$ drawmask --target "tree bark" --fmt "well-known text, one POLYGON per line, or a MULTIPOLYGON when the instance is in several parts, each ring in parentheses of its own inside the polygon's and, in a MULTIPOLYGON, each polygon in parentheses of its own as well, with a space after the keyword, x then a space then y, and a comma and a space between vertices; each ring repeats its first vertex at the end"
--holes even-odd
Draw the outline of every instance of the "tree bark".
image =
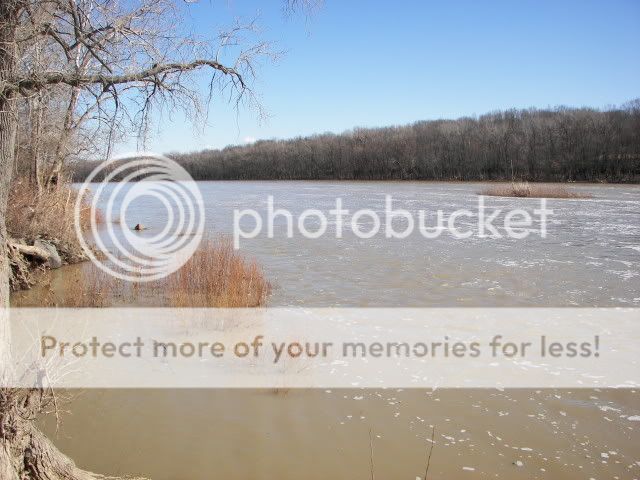
POLYGON ((42 148, 41 150, 43 119, 44 115, 43 96, 43 92, 38 92, 34 99, 35 111, 32 115, 32 139, 33 145, 31 149, 31 160, 32 164, 31 175, 33 184, 37 187, 38 195, 41 191, 40 166, 41 162, 42 148))
POLYGON ((116 477, 107 477, 82 470, 75 465, 70 459, 57 450, 50 440, 34 425, 33 420, 41 408, 41 403, 45 397, 42 390, 36 389, 27 390, 9 389, 0 390, 0 409, 2 413, 0 425, 0 480, 81 480, 116 479, 116 477))
MULTIPOLYGON (((10 345, 11 333, 9 329, 9 263, 7 247, 7 235, 5 222, 8 196, 15 155, 15 141, 17 129, 15 113, 15 104, 11 94, 0 95, 0 381, 3 385, 8 385, 11 379, 10 362, 11 358, 10 345)), ((12 0, 0 2, 0 83, 12 77, 15 71, 16 55, 15 37, 16 31, 17 7, 12 0)), ((10 390, 2 388, 0 392, 0 449, 0 479, 19 480, 16 457, 13 452, 11 436, 14 429, 13 409, 10 403, 10 390)))
MULTIPOLYGON (((15 147, 17 128, 16 103, 11 92, 0 93, 0 480, 92 480, 104 477, 81 470, 67 457, 56 449, 54 445, 38 430, 33 421, 40 410, 43 394, 41 389, 17 389, 7 388, 11 383, 11 335, 9 319, 9 280, 8 241, 5 222, 9 189, 15 161, 15 147)), ((15 40, 19 0, 0 0, 0 84, 15 75, 17 50, 15 40)))
MULTIPOLYGON (((9 266, 7 252, 7 236, 5 223, 7 203, 15 156, 15 146, 17 127, 16 106, 11 93, 0 95, 0 308, 8 307, 9 301, 9 266)), ((17 8, 12 0, 6 1, 0 2, 0 83, 6 81, 14 75, 16 62, 15 34, 17 19, 17 8)), ((0 345, 5 342, 0 341, 0 345)), ((1 336, 0 340, 4 340, 1 336)))
POLYGON ((67 153, 68 144, 73 126, 74 113, 76 109, 80 92, 80 88, 74 87, 72 91, 65 115, 63 124, 59 138, 56 147, 54 157, 54 164, 51 173, 48 175, 45 187, 48 188, 59 182, 62 172, 67 153))

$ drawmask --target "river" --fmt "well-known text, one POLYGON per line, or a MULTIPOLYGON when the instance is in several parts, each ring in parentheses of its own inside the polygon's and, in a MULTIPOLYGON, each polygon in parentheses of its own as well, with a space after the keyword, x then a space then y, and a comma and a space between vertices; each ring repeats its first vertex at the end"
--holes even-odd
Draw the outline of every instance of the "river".
MULTIPOLYGON (((83 467, 107 474, 137 474, 160 480, 208 478, 243 479, 337 479, 374 478, 423 478, 433 439, 428 478, 637 478, 640 473, 640 400, 636 390, 354 390, 100 390, 74 391, 58 430, 51 415, 43 420, 54 441, 83 467)), ((546 207, 553 210, 545 239, 534 233, 523 239, 438 236, 430 239, 417 234, 401 239, 377 235, 365 240, 348 231, 336 239, 336 222, 329 221, 327 234, 317 239, 286 236, 286 218, 276 218, 273 239, 264 234, 240 240, 241 252, 258 260, 275 286, 269 306, 411 307, 518 306, 640 307, 640 188, 636 186, 576 185, 571 188, 592 198, 548 200, 546 207)), ((206 209, 206 232, 233 236, 234 209, 255 209, 264 214, 270 195, 275 207, 291 211, 295 219, 308 208, 330 212, 339 196, 348 210, 367 209, 383 213, 386 195, 392 195, 394 206, 415 213, 477 209, 478 194, 486 184, 405 182, 199 182, 206 209)), ((152 232, 162 228, 165 218, 163 211, 141 200, 128 213, 129 224, 142 223, 152 232)), ((487 207, 535 209, 540 201, 533 199, 486 197, 487 207)))

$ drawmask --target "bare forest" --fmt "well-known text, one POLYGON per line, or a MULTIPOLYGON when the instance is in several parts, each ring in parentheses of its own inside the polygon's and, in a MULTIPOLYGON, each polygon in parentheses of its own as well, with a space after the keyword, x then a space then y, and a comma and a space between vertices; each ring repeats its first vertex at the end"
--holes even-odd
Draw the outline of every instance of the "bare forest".
MULTIPOLYGON (((292 180, 297 179, 374 180, 504 180, 560 182, 635 182, 640 180, 640 99, 603 110, 561 107, 547 110, 507 110, 453 120, 420 121, 411 125, 370 129, 359 128, 340 134, 329 133, 286 140, 267 140, 244 146, 232 146, 219 150, 207 150, 191 153, 172 153, 172 157, 180 161, 196 180, 292 180)), ((84 162, 75 170, 76 179, 81 179, 89 172, 92 164, 84 162)))

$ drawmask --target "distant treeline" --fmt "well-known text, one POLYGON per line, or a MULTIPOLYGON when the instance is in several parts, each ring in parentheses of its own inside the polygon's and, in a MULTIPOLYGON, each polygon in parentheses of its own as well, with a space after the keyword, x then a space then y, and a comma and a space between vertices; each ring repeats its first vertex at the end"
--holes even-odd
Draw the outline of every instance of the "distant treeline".
MULTIPOLYGON (((288 180, 309 179, 354 180, 498 180, 640 182, 640 98, 620 107, 603 110, 560 107, 548 110, 535 109, 499 111, 477 117, 466 117, 455 120, 420 121, 407 126, 367 129, 359 128, 340 134, 323 134, 287 140, 267 140, 244 146, 169 155, 180 163, 198 180, 288 180)), ((85 164, 76 170, 76 179, 85 176, 92 164, 85 164)))

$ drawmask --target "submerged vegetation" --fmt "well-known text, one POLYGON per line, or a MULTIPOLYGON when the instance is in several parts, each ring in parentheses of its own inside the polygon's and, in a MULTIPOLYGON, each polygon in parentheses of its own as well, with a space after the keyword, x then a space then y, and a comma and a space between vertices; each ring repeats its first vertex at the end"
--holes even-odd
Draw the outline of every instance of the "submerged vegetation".
MULTIPOLYGON (((185 154, 168 154, 179 161, 197 180, 448 180, 474 181, 489 180, 547 182, 581 181, 590 182, 640 182, 640 100, 635 100, 620 107, 603 110, 559 107, 545 110, 534 109, 499 111, 475 117, 417 122, 412 125, 371 129, 360 128, 338 135, 330 133, 288 140, 265 140, 246 146, 234 146, 219 150, 208 150, 185 154)), ((83 179, 94 166, 91 162, 84 162, 75 169, 75 179, 83 179)))
POLYGON ((29 295, 14 295, 14 306, 100 307, 127 306, 168 307, 211 307, 226 308, 257 307, 264 306, 271 291, 271 283, 265 278, 262 268, 254 261, 248 260, 236 251, 229 239, 222 237, 216 240, 206 239, 182 268, 168 277, 151 282, 131 283, 122 281, 102 271, 92 263, 86 262, 55 277, 46 273, 39 291, 45 293, 38 295, 33 306, 29 295))

